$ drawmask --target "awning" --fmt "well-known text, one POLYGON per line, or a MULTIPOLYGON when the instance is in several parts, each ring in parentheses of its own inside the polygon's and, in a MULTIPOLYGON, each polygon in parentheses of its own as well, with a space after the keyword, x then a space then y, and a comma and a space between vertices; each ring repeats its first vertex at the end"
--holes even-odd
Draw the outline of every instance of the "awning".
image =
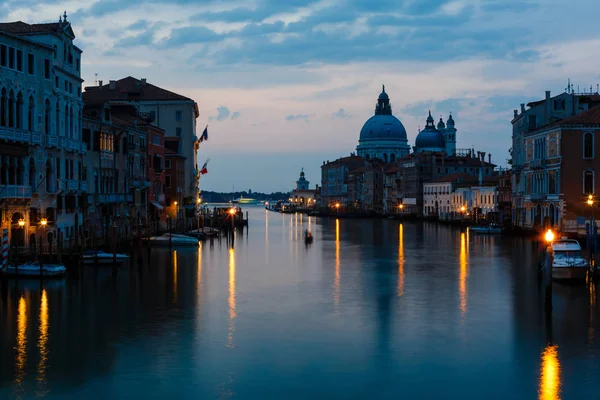
POLYGON ((163 210, 163 206, 156 202, 151 202, 151 204, 159 210, 163 210))

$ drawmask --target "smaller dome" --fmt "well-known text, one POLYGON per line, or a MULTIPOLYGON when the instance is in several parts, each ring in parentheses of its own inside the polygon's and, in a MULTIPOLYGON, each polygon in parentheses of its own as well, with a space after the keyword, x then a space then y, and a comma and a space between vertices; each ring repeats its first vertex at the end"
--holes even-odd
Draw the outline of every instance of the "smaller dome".
POLYGON ((450 113, 449 119, 448 117, 447 124, 448 126, 452 125, 453 126, 455 125, 455 121, 454 121, 452 116, 450 113))
POLYGON ((415 141, 415 147, 419 149, 445 149, 445 142, 443 137, 438 131, 434 130, 422 130, 418 135, 415 141))
POLYGON ((389 100, 389 97, 387 93, 383 92, 379 95, 378 99, 381 100, 389 100))
POLYGON ((434 120, 431 114, 431 111, 429 111, 429 113, 428 117, 426 121, 429 126, 429 124, 433 125, 434 121, 434 120))
POLYGON ((441 117, 440 118, 440 119, 437 125, 437 129, 440 130, 441 130, 445 129, 445 125, 441 117))

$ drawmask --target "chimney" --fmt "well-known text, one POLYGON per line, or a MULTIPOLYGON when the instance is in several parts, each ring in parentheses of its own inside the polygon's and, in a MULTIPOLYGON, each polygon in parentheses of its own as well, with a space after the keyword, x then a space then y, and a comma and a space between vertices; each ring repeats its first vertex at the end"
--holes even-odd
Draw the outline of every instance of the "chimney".
POLYGON ((488 154, 488 161, 491 165, 491 154, 488 154))
POLYGON ((513 110, 514 112, 514 118, 517 118, 518 114, 518 110, 517 109, 513 110))
POLYGON ((525 104, 523 103, 520 104, 521 112, 522 113, 526 112, 525 111, 525 104))
POLYGON ((103 86, 103 81, 101 80, 98 81, 98 86, 101 87, 103 86))
POLYGON ((551 96, 551 91, 547 90, 548 91, 545 91, 546 100, 549 100, 551 96))
POLYGON ((116 81, 114 80, 110 80, 109 82, 109 86, 110 90, 115 90, 116 88, 116 81))
POLYGON ((147 81, 146 78, 141 78, 141 85, 143 86, 145 85, 147 81))

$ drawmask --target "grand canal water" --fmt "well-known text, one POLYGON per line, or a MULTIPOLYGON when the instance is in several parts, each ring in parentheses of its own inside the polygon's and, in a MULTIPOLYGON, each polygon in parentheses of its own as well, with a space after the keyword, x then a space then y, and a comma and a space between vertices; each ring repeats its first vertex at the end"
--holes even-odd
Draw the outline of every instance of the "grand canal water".
POLYGON ((251 209, 249 233, 237 234, 233 250, 223 241, 205 242, 198 249, 152 250, 150 262, 118 270, 86 267, 84 277, 45 283, 8 280, 0 290, 0 398, 97 399, 185 399, 189 398, 284 399, 328 398, 351 399, 557 399, 600 398, 600 297, 595 285, 552 285, 552 314, 544 313, 544 289, 535 272, 535 248, 527 239, 480 236, 445 226, 389 220, 341 220, 269 213, 259 207, 251 209), (315 243, 305 246, 301 234, 308 227, 315 235, 315 243))

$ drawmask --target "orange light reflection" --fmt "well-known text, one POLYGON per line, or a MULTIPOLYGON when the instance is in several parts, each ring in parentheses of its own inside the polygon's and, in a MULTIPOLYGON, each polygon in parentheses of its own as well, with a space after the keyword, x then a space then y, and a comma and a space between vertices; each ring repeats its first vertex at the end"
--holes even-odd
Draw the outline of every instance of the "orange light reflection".
POLYGON ((340 296, 340 230, 339 219, 336 219, 336 228, 335 251, 335 267, 334 290, 334 306, 337 308, 339 304, 340 296))
POLYGON ((555 345, 548 345, 544 350, 542 354, 541 365, 541 372, 539 386, 539 400, 560 400, 560 363, 558 357, 558 347, 555 345))
POLYGON ((460 246, 459 262, 460 266, 459 285, 460 297, 460 307, 461 313, 463 317, 467 310, 467 283, 468 271, 467 246, 466 242, 468 238, 465 233, 461 233, 460 246))
POLYGON ((229 298, 228 296, 229 316, 228 339, 227 347, 234 347, 233 337, 235 330, 236 306, 236 273, 235 256, 234 249, 229 249, 229 298))
POLYGON ((398 277, 397 292, 397 296, 402 296, 404 292, 404 265, 405 261, 404 257, 403 234, 403 224, 399 224, 399 232, 398 255, 398 277))
POLYGON ((24 297, 19 298, 17 321, 17 343, 16 348, 17 352, 15 361, 16 365, 16 370, 15 383, 21 390, 24 380, 27 356, 26 352, 27 338, 27 305, 24 297))

